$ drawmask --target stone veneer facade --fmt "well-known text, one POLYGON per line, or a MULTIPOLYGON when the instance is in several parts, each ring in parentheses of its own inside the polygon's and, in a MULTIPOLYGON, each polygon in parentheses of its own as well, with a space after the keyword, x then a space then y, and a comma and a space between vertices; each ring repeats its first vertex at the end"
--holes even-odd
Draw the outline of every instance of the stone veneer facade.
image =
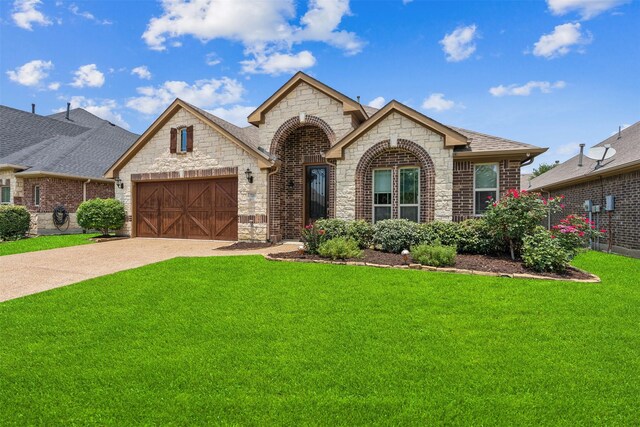
POLYGON ((453 150, 445 148, 442 136, 418 124, 414 121, 398 113, 394 112, 377 124, 361 137, 344 149, 344 159, 337 162, 336 173, 336 179, 338 183, 336 198, 336 217, 346 219, 356 219, 356 170, 363 155, 374 145, 384 141, 389 141, 389 149, 395 149, 397 142, 401 140, 410 141, 425 150, 433 164, 434 183, 433 188, 434 196, 433 219, 449 221, 452 219, 452 196, 453 150))
POLYGON ((199 170, 209 170, 208 176, 219 176, 216 170, 223 168, 237 168, 238 178, 238 213, 239 217, 238 240, 265 240, 267 229, 266 218, 267 170, 260 170, 256 159, 212 128, 184 109, 180 108, 118 173, 118 177, 124 182, 124 189, 116 188, 116 195, 124 204, 129 217, 122 232, 129 235, 132 231, 132 174, 143 174, 156 173, 173 173, 177 177, 183 178, 190 174, 197 176, 199 170), (169 153, 170 129, 194 125, 194 143, 192 152, 184 153, 169 153), (251 169, 254 177, 253 183, 248 183, 244 176, 245 169, 251 169))
MULTIPOLYGON (((420 221, 443 220, 460 220, 473 216, 473 162, 455 160, 453 148, 445 148, 443 136, 394 110, 343 149, 343 158, 328 161, 325 156, 327 150, 362 124, 353 114, 345 114, 341 103, 304 82, 300 83, 264 113, 264 121, 258 125, 258 144, 264 150, 278 157, 282 162, 280 166, 261 170, 254 157, 181 107, 116 174, 125 184, 124 189, 116 189, 116 194, 125 204, 130 219, 122 232, 131 233, 132 191, 136 181, 158 179, 181 179, 199 176, 226 176, 230 173, 238 174, 238 240, 274 240, 297 238, 304 223, 304 166, 312 164, 326 164, 329 168, 329 189, 328 216, 344 219, 371 219, 371 172, 374 167, 389 167, 395 171, 394 188, 398 186, 397 169, 404 166, 419 166, 421 170, 420 191, 421 189, 420 221), (185 154, 169 152, 170 128, 194 125, 193 151, 185 154), (250 185, 243 175, 246 169, 253 171, 254 181, 250 185)), ((500 192, 519 186, 520 160, 500 160, 500 192)), ((393 217, 398 217, 397 202, 392 209, 393 217)))

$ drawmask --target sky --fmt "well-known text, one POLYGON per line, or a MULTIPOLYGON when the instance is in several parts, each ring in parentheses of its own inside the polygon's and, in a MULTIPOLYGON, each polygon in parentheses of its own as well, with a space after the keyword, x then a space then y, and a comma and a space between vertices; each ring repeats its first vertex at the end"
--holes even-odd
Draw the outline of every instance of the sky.
POLYGON ((618 130, 640 120, 640 2, 627 0, 447 1, 412 0, 113 0, 72 1, 62 0, 0 0, 0 104, 28 111, 35 102, 38 114, 50 114, 66 108, 66 101, 137 133, 142 133, 177 96, 236 124, 247 125, 246 116, 300 69, 354 99, 359 95, 362 102, 379 108, 394 98, 443 123, 549 148, 527 171, 541 162, 563 161, 577 153, 579 143, 594 145, 618 130))

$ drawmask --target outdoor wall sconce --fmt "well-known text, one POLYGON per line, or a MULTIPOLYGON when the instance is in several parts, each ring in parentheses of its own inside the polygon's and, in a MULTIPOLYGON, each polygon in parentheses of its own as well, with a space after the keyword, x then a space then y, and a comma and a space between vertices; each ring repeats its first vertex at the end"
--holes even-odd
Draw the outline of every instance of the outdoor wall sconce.
POLYGON ((115 178, 115 184, 117 188, 122 189, 124 188, 124 182, 118 177, 119 178, 115 178))
POLYGON ((245 172, 245 175, 247 180, 250 184, 253 183, 253 174, 252 172, 248 167, 245 172))
POLYGON ((293 189, 295 186, 294 180, 292 179, 290 179, 287 184, 287 186, 289 189, 293 189))

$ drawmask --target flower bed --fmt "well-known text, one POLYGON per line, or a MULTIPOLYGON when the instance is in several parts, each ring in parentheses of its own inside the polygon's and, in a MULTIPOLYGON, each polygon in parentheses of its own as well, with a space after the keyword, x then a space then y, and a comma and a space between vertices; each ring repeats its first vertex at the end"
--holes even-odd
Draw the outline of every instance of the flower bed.
POLYGON ((370 249, 365 249, 361 258, 338 261, 330 261, 315 254, 301 253, 297 251, 269 254, 266 259, 275 260, 358 265, 364 265, 378 267, 387 267, 421 269, 431 271, 436 271, 497 276, 562 280, 593 282, 600 282, 599 277, 578 269, 571 267, 561 274, 548 272, 540 273, 525 268, 521 262, 512 260, 507 256, 494 256, 461 254, 457 254, 454 268, 437 268, 416 264, 409 258, 409 263, 405 262, 401 254, 388 253, 370 249))

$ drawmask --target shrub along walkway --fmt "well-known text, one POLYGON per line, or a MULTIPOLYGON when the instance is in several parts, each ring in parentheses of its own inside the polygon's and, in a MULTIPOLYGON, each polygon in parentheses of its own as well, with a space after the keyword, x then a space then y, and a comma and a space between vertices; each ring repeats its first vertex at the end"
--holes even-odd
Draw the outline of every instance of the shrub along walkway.
POLYGON ((290 243, 261 249, 247 250, 214 250, 229 245, 229 242, 168 239, 152 239, 136 238, 95 244, 62 248, 4 256, 0 257, 0 302, 75 283, 81 281, 181 256, 187 257, 233 255, 263 254, 284 251, 290 251, 294 248, 290 243))

